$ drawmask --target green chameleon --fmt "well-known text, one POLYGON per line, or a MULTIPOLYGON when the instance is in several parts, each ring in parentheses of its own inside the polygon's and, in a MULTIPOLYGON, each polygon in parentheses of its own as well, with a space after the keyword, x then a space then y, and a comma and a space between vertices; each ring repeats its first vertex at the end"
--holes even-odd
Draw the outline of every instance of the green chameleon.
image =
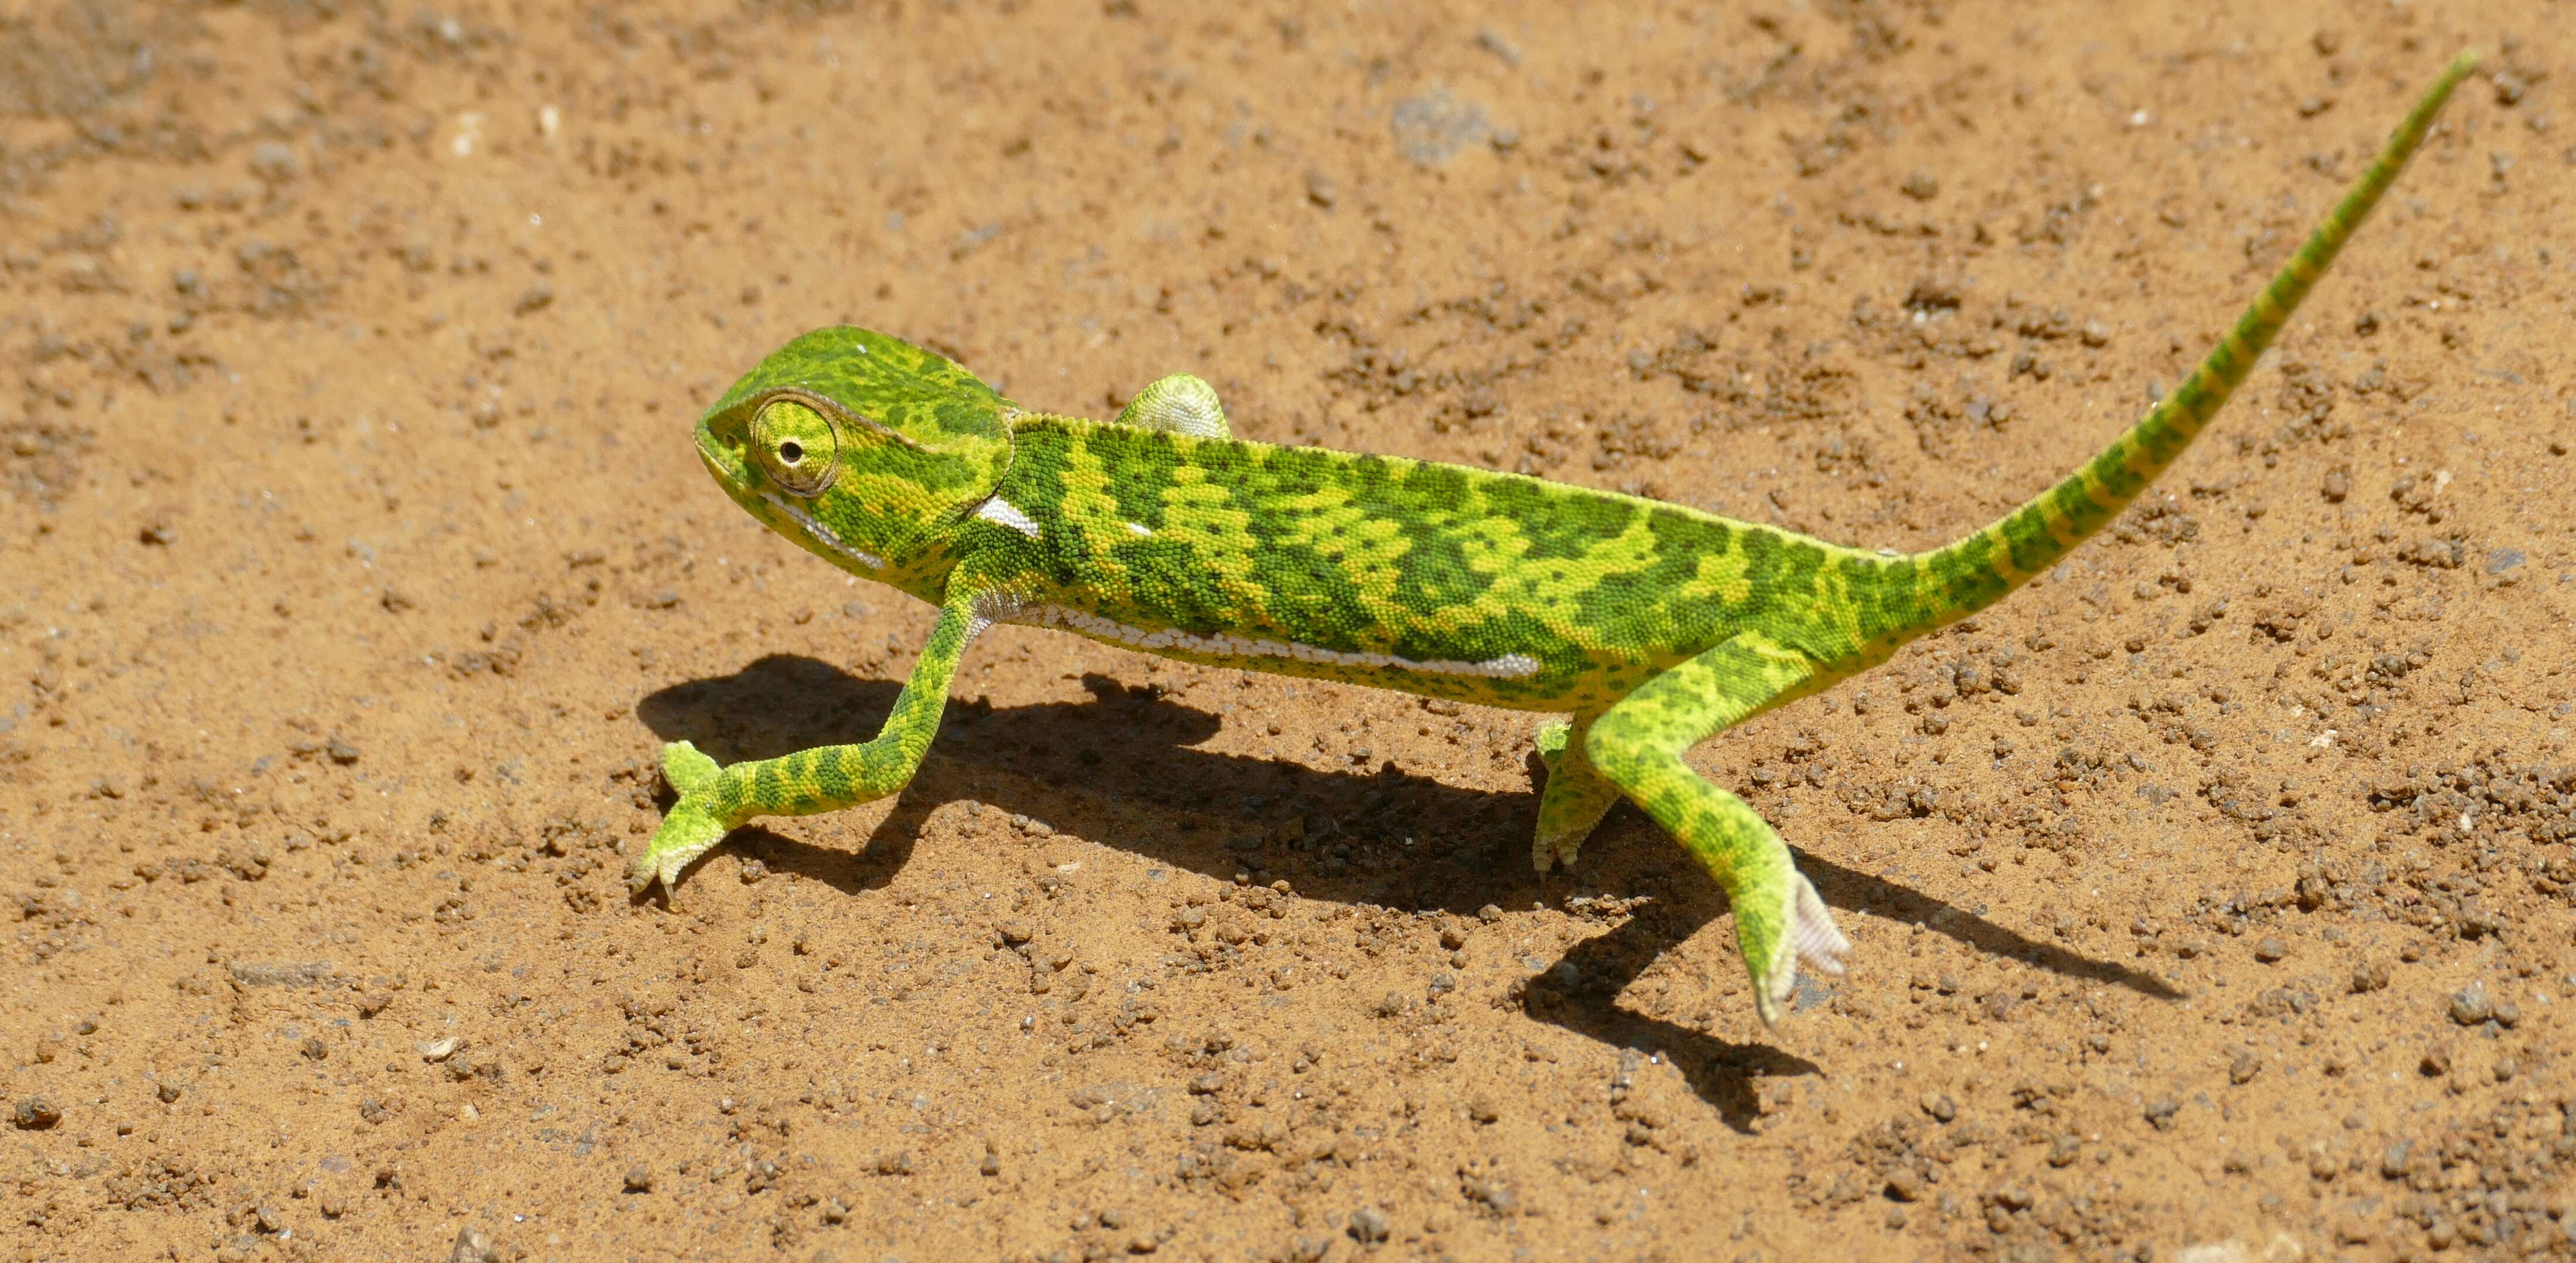
POLYGON ((1532 856, 1539 871, 1565 862, 1622 795, 1676 837, 1726 892, 1762 1019, 1778 1020, 1800 966, 1838 974, 1849 945, 1777 832, 1743 800, 1693 774, 1683 753, 1723 729, 1884 662, 1898 646, 1992 604, 2104 526, 2180 455, 2222 405, 2408 160, 2474 58, 2463 53, 2416 106, 2368 169, 2190 377, 2082 468, 1993 524, 1948 546, 1913 555, 1872 553, 1652 500, 1435 462, 1234 440, 1212 387, 1184 374, 1153 383, 1111 423, 1025 411, 948 359, 876 332, 842 326, 804 334, 765 359, 706 412, 694 431, 700 458, 729 495, 756 518, 839 567, 937 605, 940 617, 878 737, 720 767, 685 740, 666 746, 662 766, 679 797, 630 873, 639 894, 757 816, 821 814, 886 796, 913 778, 936 732, 961 654, 993 622, 1046 626, 1183 661, 1386 688, 1428 697, 1562 715, 1535 736, 1546 771, 1532 856))

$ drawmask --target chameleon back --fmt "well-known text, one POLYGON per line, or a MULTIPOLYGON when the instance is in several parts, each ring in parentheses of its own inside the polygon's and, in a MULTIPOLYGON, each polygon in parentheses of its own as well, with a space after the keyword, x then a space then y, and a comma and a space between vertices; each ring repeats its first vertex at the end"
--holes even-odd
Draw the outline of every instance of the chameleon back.
POLYGON ((1097 639, 1218 665, 1359 683, 1519 709, 1562 711, 1604 708, 1651 675, 1757 623, 1820 627, 1815 655, 1841 661, 1860 647, 1848 594, 1886 568, 1881 558, 1651 500, 1443 463, 1191 436, 1056 416, 1022 416, 1011 423, 1013 458, 973 547, 1008 559, 988 577, 1023 599, 997 617, 1063 627, 1097 639))

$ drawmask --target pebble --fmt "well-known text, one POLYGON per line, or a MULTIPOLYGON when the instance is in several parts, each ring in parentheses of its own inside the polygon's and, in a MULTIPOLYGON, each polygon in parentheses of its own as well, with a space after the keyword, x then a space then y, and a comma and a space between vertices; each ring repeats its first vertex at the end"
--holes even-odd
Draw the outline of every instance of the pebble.
POLYGON ((2412 1151, 2412 1141, 2400 1138, 2387 1146, 2381 1158, 2380 1169, 2384 1179, 2400 1179, 2408 1173, 2412 1151))
POLYGON ((2170 1130, 2180 1106, 2178 1101, 2170 1097, 2163 1097, 2150 1102, 2143 1108, 2143 1117, 2159 1130, 2170 1130))
POLYGON ((2260 1070, 2260 1061, 2249 1051, 2237 1053, 2229 1065, 2229 1079, 2232 1084, 2242 1085, 2249 1082, 2257 1076, 2260 1070))
POLYGON ((2478 1026, 2494 1017, 2494 1008, 2480 980, 2453 994, 2449 1006, 2450 1017, 2458 1024, 2464 1026, 2478 1026))
POLYGON ((2255 956, 2258 961, 2265 963, 2275 963, 2283 959, 2288 953, 2286 945, 2278 937, 2267 937, 2259 941, 2255 949, 2255 956))
POLYGON ((264 141, 255 146, 250 162, 253 173, 268 183, 283 183, 295 178, 300 170, 299 160, 291 147, 279 141, 264 141))
POLYGON ((452 1247, 448 1263, 499 1263, 499 1252, 489 1236, 479 1228, 469 1224, 460 1228, 452 1247))
POLYGON ((1351 1214, 1347 1232, 1354 1239, 1364 1245, 1374 1244, 1386 1241, 1391 1234, 1392 1225, 1387 1215, 1372 1207, 1362 1207, 1351 1214))
POLYGON ((654 1182, 653 1173, 646 1165, 639 1163, 630 1167, 624 1174, 623 1183, 625 1191, 632 1193, 651 1192, 654 1182))
POLYGON ((40 1130, 49 1129, 59 1124, 63 1116, 60 1108, 44 1095, 33 1095, 18 1102, 14 1111, 14 1125, 23 1130, 40 1130))

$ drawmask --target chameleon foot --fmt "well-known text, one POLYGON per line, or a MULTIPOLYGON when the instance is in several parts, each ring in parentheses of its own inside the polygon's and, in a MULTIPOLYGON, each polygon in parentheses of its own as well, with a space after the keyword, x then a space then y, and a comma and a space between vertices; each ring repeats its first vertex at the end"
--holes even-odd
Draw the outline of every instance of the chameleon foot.
POLYGON ((1559 863, 1571 871, 1580 847, 1618 797, 1618 788, 1600 775, 1578 746, 1577 725, 1560 721, 1544 725, 1536 734, 1536 749, 1547 772, 1532 852, 1533 869, 1543 874, 1559 863))
MULTIPOLYGON (((1835 977, 1845 973, 1843 959, 1852 946, 1838 928, 1826 906, 1805 876, 1793 872, 1784 892, 1786 905, 1777 923, 1788 926, 1788 931, 1770 946, 1774 957, 1766 964, 1756 959, 1756 946, 1740 932, 1739 943, 1756 984, 1756 1008, 1766 1026, 1778 1024, 1794 991, 1798 969, 1802 966, 1813 972, 1835 977)), ((1739 931, 1746 925, 1746 918, 1738 916, 1739 931)))
POLYGON ((1117 419, 1119 423, 1207 438, 1230 438, 1227 418, 1215 389, 1204 380, 1189 374, 1171 374, 1150 384, 1129 402, 1117 419))
POLYGON ((669 890, 685 866, 720 842, 733 826, 715 806, 722 776, 720 766, 686 740, 666 745, 663 757, 664 776, 680 796, 645 849, 631 864, 629 876, 630 893, 641 894, 658 879, 669 890))

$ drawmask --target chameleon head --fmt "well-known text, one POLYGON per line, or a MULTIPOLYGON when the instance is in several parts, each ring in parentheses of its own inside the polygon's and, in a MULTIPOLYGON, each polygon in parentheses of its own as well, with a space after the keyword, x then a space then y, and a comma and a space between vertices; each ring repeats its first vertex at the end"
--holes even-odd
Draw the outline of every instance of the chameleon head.
POLYGON ((846 570, 934 598, 949 565, 945 530, 989 496, 1010 456, 1006 417, 1018 409, 958 365, 924 349, 867 330, 838 326, 805 334, 774 353, 734 385, 698 422, 696 437, 700 458, 733 499, 768 525, 846 570))

